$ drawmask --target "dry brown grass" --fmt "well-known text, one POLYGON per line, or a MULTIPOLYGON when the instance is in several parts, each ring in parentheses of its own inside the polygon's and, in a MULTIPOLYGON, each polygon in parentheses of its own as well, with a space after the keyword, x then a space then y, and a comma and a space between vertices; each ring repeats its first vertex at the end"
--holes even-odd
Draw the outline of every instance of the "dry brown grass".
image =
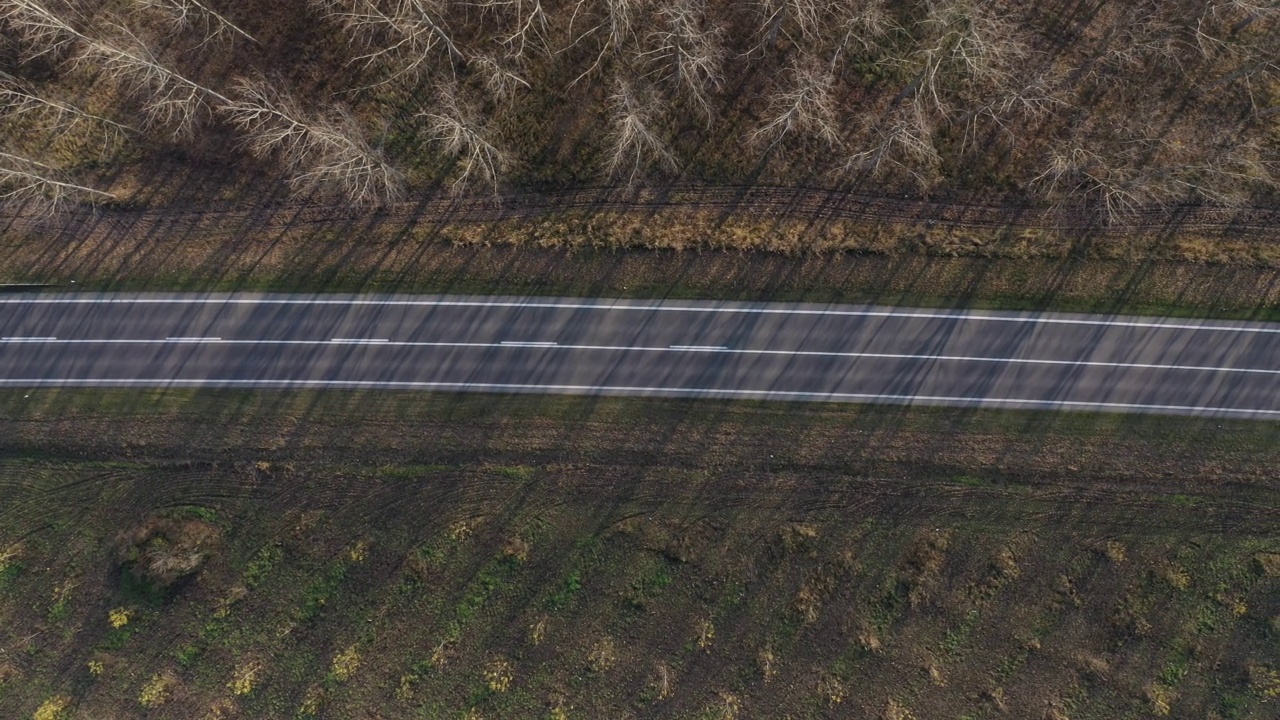
POLYGON ((213 547, 220 539, 220 531, 214 526, 202 520, 161 517, 151 517, 135 528, 120 535, 117 539, 120 561, 140 579, 162 589, 195 572, 207 558, 213 547))

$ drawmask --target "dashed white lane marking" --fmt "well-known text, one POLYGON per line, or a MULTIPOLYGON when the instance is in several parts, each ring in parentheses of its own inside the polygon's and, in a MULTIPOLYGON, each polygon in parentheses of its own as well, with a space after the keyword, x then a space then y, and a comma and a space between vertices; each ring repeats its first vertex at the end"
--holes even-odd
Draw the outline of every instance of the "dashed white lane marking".
POLYGON ((166 342, 194 343, 211 342, 221 342, 223 338, 217 337, 207 337, 190 336, 186 337, 170 337, 166 338, 166 342))
POLYGON ((50 337, 0 337, 0 341, 7 342, 21 343, 24 342, 48 342, 57 341, 56 337, 48 336, 50 337))
POLYGON ((1257 417, 1280 417, 1280 410, 1156 404, 952 396, 726 389, 708 388, 679 388, 632 386, 532 384, 457 382, 304 380, 235 379, 144 379, 132 378, 110 379, 0 379, 0 385, 42 386, 123 386, 200 387, 204 386, 247 387, 259 386, 364 389, 430 389, 464 391, 550 392, 584 394, 666 395, 703 397, 812 400, 857 402, 880 401, 899 403, 942 404, 975 407, 985 406, 1048 409, 1107 410, 1139 410, 1205 414, 1241 415, 1257 417))
POLYGON ((501 341, 497 345, 511 347, 557 347, 558 343, 550 341, 501 341))
POLYGON ((527 300, 471 300, 360 298, 339 299, 335 298, 225 297, 64 297, 0 298, 0 305, 11 304, 128 304, 153 305, 176 304, 364 306, 477 307, 663 312, 777 315, 803 315, 954 320, 965 321, 1120 327, 1267 334, 1280 334, 1280 324, 1221 324, 1143 320, 1130 317, 1103 319, 1072 317, 891 309, 881 310, 846 308, 806 308, 767 306, 691 306, 650 303, 634 304, 624 301, 594 302, 566 302, 527 300))
MULTIPOLYGON (((952 355, 756 349, 733 349, 720 346, 623 346, 561 345, 554 343, 522 343, 511 341, 494 343, 391 341, 387 339, 350 339, 337 338, 326 341, 310 340, 231 340, 211 339, 206 342, 227 345, 293 345, 298 346, 336 344, 363 345, 393 348, 401 347, 450 348, 543 348, 571 351, 635 352, 688 352, 697 347, 697 352, 737 355, 812 357, 950 362, 1001 363, 1024 365, 1091 367, 1199 372, 1280 375, 1280 369, 1099 361, 952 355)), ((51 344, 156 344, 170 341, 143 339, 51 339, 43 342, 51 344)), ((20 342, 30 344, 37 342, 25 340, 20 342)), ((9 341, 0 338, 0 344, 9 341)))
POLYGON ((686 351, 715 352, 729 350, 726 346, 691 345, 670 345, 669 349, 673 350, 686 351))

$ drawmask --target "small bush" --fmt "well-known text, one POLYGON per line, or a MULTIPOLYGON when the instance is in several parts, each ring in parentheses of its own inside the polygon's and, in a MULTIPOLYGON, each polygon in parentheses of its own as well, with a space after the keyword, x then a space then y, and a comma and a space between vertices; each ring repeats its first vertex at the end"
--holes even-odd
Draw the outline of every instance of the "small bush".
POLYGON ((323 688, 317 685, 313 685, 308 688, 296 713, 296 717, 302 720, 315 717, 319 714, 322 707, 325 696, 325 692, 323 688))
POLYGON ((5 549, 0 551, 0 590, 6 589, 12 585, 22 570, 21 555, 21 545, 14 544, 5 549))
POLYGON ((1176 698, 1175 693, 1164 685, 1157 683, 1146 686, 1145 693, 1146 697, 1150 704, 1152 713, 1158 716, 1167 716, 1171 713, 1172 704, 1176 698))
POLYGON ((900 703, 894 699, 890 699, 887 703, 884 711, 882 715, 883 720, 915 720, 916 717, 910 708, 900 703))
POLYGON ((250 590, 260 584, 270 571, 283 557, 283 551, 278 545, 267 545, 260 549, 249 562, 243 574, 243 583, 250 590))
POLYGON ((1106 542, 1104 553, 1109 560, 1117 564, 1125 562, 1127 555, 1125 546, 1117 541, 1111 540, 1106 542))
POLYGON ((1266 699, 1280 698, 1280 671, 1259 665, 1251 665, 1247 668, 1250 688, 1257 694, 1266 699))
POLYGON ((205 520, 152 517, 133 530, 123 534, 118 538, 119 556, 122 567, 146 585, 162 591, 172 587, 177 581, 190 576, 202 566, 220 536, 218 528, 205 520))
POLYGON ((361 663, 361 658, 357 646, 353 645, 338 653, 332 660, 329 677, 338 682, 344 682, 354 675, 361 663))
POLYGON ((1157 566, 1157 572, 1159 576, 1175 589, 1182 590, 1188 589, 1191 583, 1191 577, 1187 570, 1180 565, 1170 562, 1163 562, 1157 566))
POLYGON ((817 527, 811 524, 799 523, 792 523, 783 527, 779 533, 779 540, 784 550, 789 553, 809 550, 813 546, 819 535, 817 527))
POLYGON ((767 683, 776 675, 777 669, 778 659, 772 648, 766 646, 757 654, 757 663, 763 680, 767 683))
POLYGON ((504 693, 508 691, 514 678, 514 670, 511 664, 507 660, 499 658, 488 665, 484 672, 485 681, 489 689, 493 692, 504 693))
POLYGON ((64 695, 56 695, 45 700, 38 708, 32 716, 32 720, 63 720, 69 715, 68 710, 71 704, 71 698, 64 695))
POLYGON ((707 619, 700 622, 697 629, 696 645, 698 649, 702 649, 709 653, 715 637, 716 630, 714 625, 711 620, 707 619))
POLYGON ((244 696, 253 692, 260 678, 261 670, 261 663, 254 661, 249 661, 241 664, 236 667, 227 685, 234 695, 244 696))
POLYGON ((150 678, 143 686, 139 695, 139 704, 146 709, 155 708, 165 704, 171 699, 176 678, 166 673, 158 673, 150 678))
POLYGON ((119 607, 109 611, 108 618, 110 626, 114 629, 119 629, 125 627, 131 619, 132 613, 129 609, 123 607, 119 607))
POLYGON ((1276 577, 1280 576, 1280 553, 1260 553, 1254 556, 1254 560, 1260 572, 1269 577, 1276 577))
POLYGON ((597 673, 602 673, 612 668, 616 663, 618 659, 616 650, 612 638, 605 637, 598 641, 592 649, 588 657, 588 666, 591 671, 597 673))

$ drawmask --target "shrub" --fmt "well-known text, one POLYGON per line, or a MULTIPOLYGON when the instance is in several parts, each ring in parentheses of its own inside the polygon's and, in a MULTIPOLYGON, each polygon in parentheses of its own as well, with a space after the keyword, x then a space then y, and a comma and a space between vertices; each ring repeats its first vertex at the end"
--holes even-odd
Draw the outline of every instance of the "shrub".
POLYGON ((123 534, 118 538, 119 556, 122 567, 143 583, 162 591, 172 587, 177 581, 190 576, 202 566, 220 536, 218 529, 204 520, 151 517, 133 530, 123 534))
POLYGON ((361 663, 361 657, 356 646, 352 645, 336 655, 333 659, 331 664, 330 677, 337 682, 344 682, 354 675, 361 663))
POLYGON ((38 708, 32 716, 32 720, 62 720, 68 716, 67 711, 71 703, 71 698, 64 695, 56 695, 45 700, 38 708))
POLYGON ((237 666, 233 673, 232 678, 228 681, 227 686, 234 695, 241 696, 248 695, 256 688, 261 672, 261 663, 257 661, 248 661, 237 666))
POLYGON ((1254 559, 1260 572, 1267 576, 1272 577, 1280 576, 1280 553, 1260 553, 1254 556, 1254 559))
POLYGON ((108 617, 109 623, 113 629, 119 629, 125 627, 130 621, 132 613, 129 609, 123 607, 119 607, 108 611, 108 617))
POLYGON ((161 706, 171 699, 174 685, 176 684, 176 678, 166 673, 158 673, 150 678, 143 686, 139 695, 139 704, 145 708, 153 708, 161 706))
POLYGON ((500 658, 490 663, 484 673, 486 683, 489 689, 494 692, 507 692, 514 678, 514 672, 510 662, 500 658))

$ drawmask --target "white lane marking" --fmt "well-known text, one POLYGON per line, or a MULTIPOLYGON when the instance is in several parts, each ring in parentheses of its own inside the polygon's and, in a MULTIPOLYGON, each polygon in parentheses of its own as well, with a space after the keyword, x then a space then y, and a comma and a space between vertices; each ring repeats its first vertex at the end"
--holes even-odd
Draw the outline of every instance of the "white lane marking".
POLYGON ((558 343, 550 341, 500 341, 499 346, 516 347, 554 347, 558 346, 558 343))
POLYGON ((0 337, 0 341, 7 342, 13 342, 17 343, 24 342, 49 342, 56 341, 58 338, 52 336, 46 337, 30 336, 32 337, 7 337, 0 337))
POLYGON ((258 379, 144 379, 132 378, 110 379, 0 379, 0 385, 65 385, 110 386, 145 385, 171 387, 226 386, 282 386, 341 388, 430 389, 501 391, 551 391, 565 393, 657 394, 708 397, 736 397, 838 401, 884 401, 968 405, 1022 406, 1049 409, 1101 409, 1233 414, 1259 416, 1280 416, 1280 410, 1093 401, 1046 400, 1015 398, 983 398, 979 397, 857 393, 632 386, 404 381, 280 380, 258 379))
MULTIPOLYGON (((389 339, 353 338, 332 338, 327 342, 333 344, 372 344, 377 345, 386 344, 390 343, 389 339)), ((245 341, 237 341, 242 343, 245 341)))
POLYGON ((188 336, 186 337, 170 337, 166 338, 166 342, 196 343, 207 342, 222 342, 222 337, 208 337, 188 336))
MULTIPOLYGON (((954 355, 786 350, 713 348, 708 346, 699 352, 744 355, 902 360, 950 362, 1004 363, 1008 364, 1162 370, 1200 372, 1280 375, 1280 369, 1231 367, 1143 363, 954 355)), ((566 350, 616 352, 689 352, 678 346, 614 346, 539 344, 535 345, 519 345, 508 343, 424 342, 407 341, 336 339, 328 341, 306 340, 246 340, 222 340, 218 344, 231 345, 297 345, 301 346, 335 344, 369 345, 381 347, 467 348, 499 348, 533 347, 566 350)), ((141 339, 73 339, 69 340, 50 340, 49 344, 156 344, 164 341, 141 339)))
POLYGON ((726 346, 685 345, 684 345, 670 345, 669 349, 673 350, 688 351, 693 351, 712 352, 729 350, 726 346))
POLYGON ((0 298, 0 304, 174 304, 369 306, 476 307, 560 309, 586 310, 780 315, 802 315, 953 320, 965 321, 1145 328, 1172 330, 1192 330, 1270 334, 1280 334, 1280 323, 1230 325, 1184 322, 1150 321, 1134 319, 1101 319, 985 314, 971 312, 903 310, 814 309, 782 307, 729 307, 577 302, 519 301, 372 299, 243 298, 237 297, 101 298, 10 298, 0 298))

